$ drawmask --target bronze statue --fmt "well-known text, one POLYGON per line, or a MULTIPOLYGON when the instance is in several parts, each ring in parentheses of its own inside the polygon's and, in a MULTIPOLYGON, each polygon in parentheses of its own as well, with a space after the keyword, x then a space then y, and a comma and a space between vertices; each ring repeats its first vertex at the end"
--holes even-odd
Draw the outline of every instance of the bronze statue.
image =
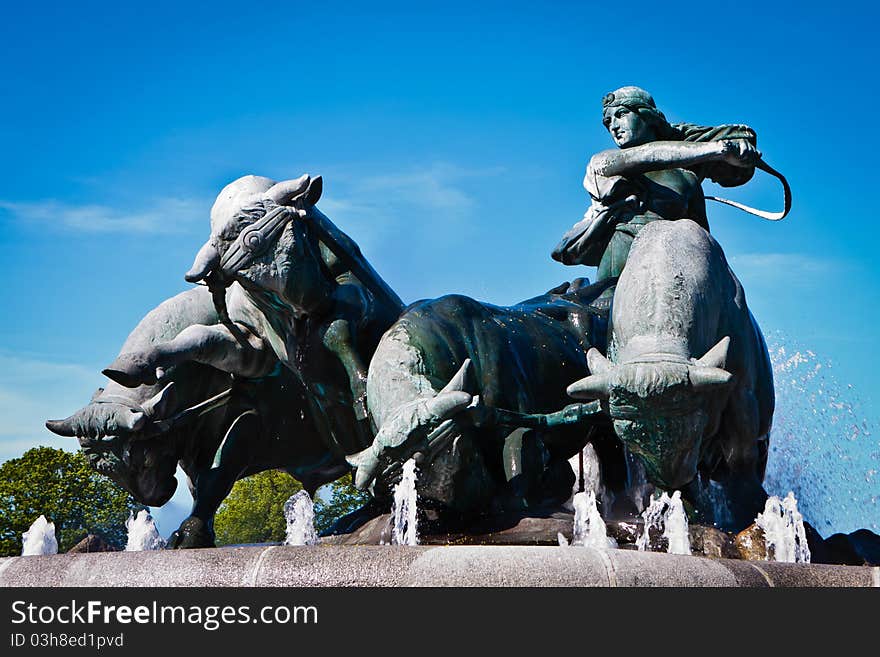
MULTIPOLYGON (((709 235, 702 181, 708 178, 727 186, 745 184, 758 167, 778 176, 761 158, 754 131, 743 125, 709 127, 668 123, 647 91, 626 86, 603 98, 604 123, 619 147, 592 156, 584 183, 593 201, 584 219, 568 232, 552 255, 563 263, 598 265, 598 282, 577 279, 512 307, 497 307, 456 294, 405 306, 363 256, 357 245, 316 207, 322 191, 321 177, 281 181, 248 175, 223 188, 211 212, 211 234, 185 278, 206 285, 167 302, 144 319, 105 373, 113 383, 68 420, 47 424, 54 432, 78 436, 94 464, 145 501, 158 502, 170 496, 174 460, 181 460, 194 483, 197 505, 171 545, 189 547, 213 544, 212 515, 236 478, 270 467, 283 467, 312 489, 354 466, 357 485, 371 488, 375 500, 363 513, 342 523, 347 530, 386 508, 402 462, 413 457, 420 463, 419 494, 441 528, 460 529, 486 513, 557 508, 570 495, 575 476, 567 461, 589 442, 598 456, 610 500, 604 514, 633 514, 634 467, 641 463, 655 487, 680 488, 697 513, 731 529, 742 528, 763 499, 762 482, 774 393, 764 341, 720 248, 709 235), (713 497, 730 511, 724 515, 707 500, 713 497), (594 402, 570 404, 570 394, 594 402)), ((718 198, 771 220, 783 217, 791 205, 788 187, 784 212, 767 214, 718 198)))
POLYGON ((566 234, 552 255, 566 264, 598 265, 598 280, 613 282, 595 305, 609 314, 607 355, 593 348, 588 355, 591 375, 570 385, 569 393, 581 399, 601 399, 621 442, 642 460, 651 483, 666 490, 681 489, 703 518, 730 529, 740 528, 752 520, 767 496, 762 487, 774 402, 772 371, 761 331, 748 310, 741 285, 730 270, 720 246, 710 237, 702 180, 709 178, 727 187, 746 183, 758 166, 781 179, 785 193, 785 210, 770 214, 729 201, 710 197, 774 221, 783 218, 790 209, 790 193, 786 180, 761 160, 754 131, 743 125, 726 125, 710 128, 687 124, 670 125, 647 91, 629 85, 603 97, 603 122, 618 147, 592 156, 583 182, 593 201, 585 217, 566 234))
MULTIPOLYGON (((553 258, 567 265, 581 264, 598 266, 597 281, 618 277, 623 270, 633 240, 645 225, 657 219, 675 220, 687 217, 708 231, 709 226, 701 183, 707 178, 724 186, 742 185, 750 180, 759 165, 778 176, 761 161, 761 154, 756 148, 756 133, 746 125, 724 125, 716 127, 703 127, 691 124, 670 124, 647 91, 627 85, 603 97, 603 122, 618 147, 593 154, 587 167, 583 184, 593 201, 584 218, 569 230, 551 254, 553 258)), ((769 219, 780 219, 787 213, 790 200, 787 192, 785 212, 779 214, 755 212, 769 219)), ((721 199, 716 199, 750 211, 752 209, 721 199)), ((609 303, 613 291, 609 290, 603 298, 609 303)))
POLYGON ((742 286, 730 269, 720 246, 703 227, 688 219, 650 221, 637 235, 614 292, 607 357, 594 348, 587 354, 591 375, 569 385, 569 393, 577 399, 600 399, 619 439, 645 466, 649 482, 666 491, 680 490, 704 522, 737 532, 752 522, 768 497, 762 488, 775 402, 771 362, 761 331, 748 309, 742 286))

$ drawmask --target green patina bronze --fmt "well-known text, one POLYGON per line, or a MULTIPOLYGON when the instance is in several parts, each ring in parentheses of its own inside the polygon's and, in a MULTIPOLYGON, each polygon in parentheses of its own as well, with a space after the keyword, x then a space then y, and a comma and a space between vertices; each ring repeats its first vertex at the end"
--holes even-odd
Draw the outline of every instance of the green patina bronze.
POLYGON ((213 544, 212 515, 237 478, 270 467, 283 467, 312 489, 354 468, 357 485, 371 490, 375 498, 362 512, 337 523, 336 531, 348 530, 386 509, 403 460, 416 458, 421 505, 432 512, 436 527, 455 531, 493 512, 555 510, 571 496, 576 477, 568 462, 589 444, 599 461, 607 516, 636 514, 646 491, 640 473, 656 486, 680 488, 698 513, 712 517, 707 490, 719 489, 732 515, 714 520, 731 527, 742 525, 760 499, 773 395, 764 344, 720 248, 711 240, 701 182, 708 178, 727 186, 745 184, 762 164, 753 130, 741 125, 710 127, 668 123, 647 91, 627 86, 603 98, 603 120, 618 147, 591 157, 584 182, 592 206, 552 253, 561 263, 598 266, 598 282, 578 279, 511 307, 497 307, 456 294, 405 306, 359 251, 357 244, 317 209, 322 181, 308 176, 280 182, 248 175, 224 188, 211 211, 211 234, 185 278, 208 286, 177 297, 151 312, 132 333, 116 360, 104 372, 112 382, 72 418, 48 424, 54 432, 77 436, 93 463, 147 504, 168 499, 175 462, 183 463, 196 491, 194 511, 171 543, 178 548, 213 544), (692 273, 697 287, 680 286, 683 272, 692 273), (573 404, 566 391, 587 402, 573 404))
POLYGON ((645 224, 658 219, 691 219, 709 231, 709 226, 701 181, 709 179, 725 187, 743 185, 751 179, 760 160, 755 131, 744 125, 699 126, 687 123, 669 124, 649 93, 637 87, 624 87, 606 95, 602 102, 603 122, 620 150, 600 151, 589 160, 583 184, 593 201, 583 220, 574 225, 553 251, 553 258, 565 264, 582 264, 598 266, 598 280, 620 276, 633 241, 645 224))

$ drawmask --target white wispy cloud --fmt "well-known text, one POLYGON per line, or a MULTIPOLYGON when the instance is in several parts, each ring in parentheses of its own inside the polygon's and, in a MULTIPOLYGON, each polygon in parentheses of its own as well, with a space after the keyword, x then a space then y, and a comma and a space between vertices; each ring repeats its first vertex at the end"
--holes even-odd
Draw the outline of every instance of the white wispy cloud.
POLYGON ((478 169, 470 169, 444 163, 436 163, 428 168, 366 176, 355 181, 352 190, 364 195, 380 196, 389 203, 397 202, 412 203, 442 211, 451 211, 460 212, 469 210, 474 204, 474 199, 460 187, 461 182, 501 174, 504 168, 498 167, 478 169))
MULTIPOLYGON (((29 449, 41 445, 75 451, 80 447, 75 439, 56 436, 44 427, 45 420, 63 418, 88 403, 96 387, 104 381, 97 369, 78 364, 63 364, 37 358, 26 358, 0 353, 0 463, 20 456, 29 449)), ((151 510, 160 530, 167 537, 188 514, 192 501, 183 472, 178 468, 178 488, 173 498, 164 507, 151 510)))
POLYGON ((81 232, 114 233, 136 233, 147 234, 184 232, 190 227, 207 223, 210 203, 203 200, 179 198, 160 198, 147 207, 139 209, 123 208, 97 204, 76 205, 55 200, 25 201, 0 200, 0 209, 12 215, 18 221, 58 226, 81 232))
POLYGON ((44 425, 45 420, 65 417, 87 403, 102 380, 98 370, 75 364, 61 364, 39 359, 0 354, 0 462, 19 456, 29 448, 38 445, 47 445, 72 449, 78 447, 75 440, 58 437, 47 430, 44 425))
POLYGON ((751 252, 731 255, 729 261, 732 269, 743 284, 746 290, 779 289, 783 286, 791 288, 804 288, 815 287, 818 281, 826 281, 837 275, 845 274, 852 277, 853 263, 806 253, 751 252))
POLYGON ((730 259, 731 263, 739 274, 739 270, 761 273, 767 273, 772 272, 777 275, 824 275, 840 269, 841 264, 833 260, 802 253, 765 253, 755 252, 733 255, 730 259))
POLYGON ((383 240, 389 232, 405 229, 411 236, 424 230, 437 234, 433 228, 440 217, 447 229, 467 219, 477 206, 477 198, 467 190, 482 178, 500 175, 504 172, 503 167, 467 168, 447 163, 435 163, 425 167, 356 176, 345 170, 331 171, 328 177, 333 182, 328 186, 330 193, 317 204, 323 211, 361 243, 361 247, 369 250, 383 240))

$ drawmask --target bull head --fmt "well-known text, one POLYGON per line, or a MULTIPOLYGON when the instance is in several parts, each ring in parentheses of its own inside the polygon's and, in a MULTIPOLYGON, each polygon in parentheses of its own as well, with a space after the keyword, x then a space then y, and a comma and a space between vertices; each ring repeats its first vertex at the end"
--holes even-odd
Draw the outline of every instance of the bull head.
POLYGON ((129 492, 140 502, 149 506, 160 506, 170 499, 177 487, 175 475, 178 458, 176 442, 168 439, 163 430, 157 430, 158 422, 171 414, 177 402, 174 383, 170 383, 154 396, 139 404, 133 401, 110 395, 96 394, 92 402, 64 420, 50 420, 46 422, 47 428, 59 435, 78 438, 80 446, 90 465, 129 492))
MULTIPOLYGON (((188 282, 204 282, 211 287, 221 317, 225 317, 225 289, 235 280, 246 281, 248 269, 262 261, 264 270, 287 271, 289 263, 274 263, 274 249, 295 220, 305 218, 310 207, 317 203, 322 193, 322 178, 305 175, 299 178, 276 183, 270 179, 256 176, 245 176, 226 186, 217 198, 211 210, 211 236, 198 252, 191 268, 184 276, 188 282)), ((255 288, 268 288, 271 292, 283 294, 286 281, 279 280, 277 275, 268 280, 264 272, 254 284, 255 288)), ((283 247, 286 256, 295 256, 291 247, 296 241, 289 236, 283 247)))
POLYGON ((594 348, 589 351, 588 359, 591 375, 570 385, 566 392, 575 399, 601 399, 613 422, 616 434, 629 449, 641 458, 652 483, 666 489, 682 488, 696 476, 704 437, 715 433, 723 406, 735 377, 724 369, 730 341, 726 336, 699 359, 689 361, 663 356, 636 359, 619 364, 612 363, 594 348))

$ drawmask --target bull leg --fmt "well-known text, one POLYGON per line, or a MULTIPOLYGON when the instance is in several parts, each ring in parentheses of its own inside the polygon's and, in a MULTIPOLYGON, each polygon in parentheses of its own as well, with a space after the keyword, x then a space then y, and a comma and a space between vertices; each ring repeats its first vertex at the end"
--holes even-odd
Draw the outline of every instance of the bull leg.
POLYGON ((249 442, 261 429, 261 422, 256 412, 249 411, 239 416, 231 425, 219 447, 212 466, 196 476, 193 486, 194 504, 190 515, 172 535, 169 539, 167 548, 177 549, 211 547, 215 547, 214 518, 217 510, 248 465, 248 450, 249 442))
POLYGON ((348 376, 356 417, 359 421, 364 420, 368 417, 366 402, 367 394, 366 390, 367 368, 357 353, 354 348, 354 341, 350 322, 343 319, 338 319, 330 323, 321 339, 325 347, 335 354, 343 366, 348 376))
POLYGON ((501 502, 508 509, 519 510, 543 503, 550 499, 570 497, 574 482, 574 474, 567 460, 551 459, 543 442, 541 433, 532 429, 516 428, 505 437, 502 452, 502 462, 506 483, 507 498, 501 502))
POLYGON ((723 416, 719 433, 723 465, 712 475, 712 479, 721 485, 729 515, 723 519, 728 526, 721 528, 731 531, 739 531, 752 523, 765 504, 767 494, 762 485, 764 465, 766 461, 766 436, 759 436, 760 422, 757 400, 751 391, 743 389, 734 393, 723 416))
POLYGON ((114 362, 103 371, 104 375, 121 385, 131 388, 144 384, 153 385, 164 376, 166 369, 186 361, 193 361, 209 365, 221 370, 249 378, 256 378, 268 374, 275 365, 274 353, 262 339, 243 324, 231 323, 227 325, 193 325, 186 328, 171 340, 157 345, 148 350, 120 354, 114 362))
MULTIPOLYGON (((394 462, 399 464, 418 453, 421 463, 430 462, 447 447, 456 443, 461 434, 452 418, 473 402, 473 395, 464 391, 471 361, 467 359, 445 387, 437 392, 424 375, 407 368, 402 358, 418 359, 417 351, 405 344, 403 351, 391 350, 377 351, 372 361, 379 364, 375 370, 371 369, 368 384, 370 407, 379 429, 371 446, 359 453, 347 456, 347 461, 357 469, 354 478, 356 488, 363 490, 380 474, 380 469, 394 462)), ((393 341, 385 340, 386 346, 393 341)))

